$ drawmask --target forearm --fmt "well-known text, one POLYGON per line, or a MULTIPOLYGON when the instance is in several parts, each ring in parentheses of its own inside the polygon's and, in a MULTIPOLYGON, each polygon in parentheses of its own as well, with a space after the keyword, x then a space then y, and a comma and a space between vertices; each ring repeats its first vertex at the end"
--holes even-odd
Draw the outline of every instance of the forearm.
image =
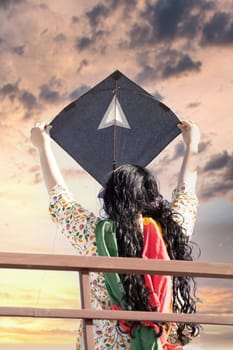
POLYGON ((179 174, 178 179, 178 186, 182 184, 183 183, 187 183, 191 188, 195 189, 197 178, 197 158, 198 150, 197 146, 188 145, 186 148, 183 160, 179 174))
POLYGON ((61 184, 59 185, 64 185, 64 180, 58 166, 50 145, 49 144, 39 149, 40 162, 44 180, 48 192, 56 185, 61 184))

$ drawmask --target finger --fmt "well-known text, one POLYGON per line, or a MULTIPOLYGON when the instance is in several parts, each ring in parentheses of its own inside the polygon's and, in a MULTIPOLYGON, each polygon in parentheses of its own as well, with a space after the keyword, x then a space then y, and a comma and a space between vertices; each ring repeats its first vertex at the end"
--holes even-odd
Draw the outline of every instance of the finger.
POLYGON ((179 128, 182 132, 183 129, 182 124, 177 124, 178 130, 179 128))
POLYGON ((47 124, 46 126, 45 124, 45 130, 46 132, 50 132, 51 128, 52 130, 52 125, 47 124))
POLYGON ((36 124, 38 125, 36 127, 42 131, 46 129, 46 123, 44 122, 40 122, 36 124))
POLYGON ((41 130, 45 130, 46 128, 46 123, 45 122, 41 122, 39 126, 41 130))
POLYGON ((34 127, 36 128, 43 129, 44 127, 44 123, 40 122, 36 122, 34 127))
POLYGON ((185 131, 183 130, 187 129, 188 125, 187 126, 186 122, 182 122, 178 124, 177 123, 177 127, 182 131, 185 131))

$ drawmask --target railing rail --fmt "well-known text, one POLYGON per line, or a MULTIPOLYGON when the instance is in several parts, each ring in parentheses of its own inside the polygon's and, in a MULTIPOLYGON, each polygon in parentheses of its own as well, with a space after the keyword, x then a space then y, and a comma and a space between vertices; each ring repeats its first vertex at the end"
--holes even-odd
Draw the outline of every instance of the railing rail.
POLYGON ((11 269, 24 269, 74 271, 80 271, 80 284, 81 306, 81 310, 42 308, 18 307, 0 307, 0 316, 57 318, 84 319, 85 349, 94 349, 92 323, 92 319, 135 320, 143 321, 144 320, 162 322, 168 321, 185 323, 187 322, 217 325, 233 325, 233 316, 227 316, 198 314, 183 314, 131 311, 91 310, 89 278, 89 272, 108 272, 170 275, 212 278, 233 279, 233 264, 181 261, 147 260, 136 258, 90 257, 82 257, 66 255, 34 254, 20 253, 0 253, 0 268, 11 269))
POLYGON ((155 312, 133 311, 100 310, 93 310, 88 308, 73 310, 74 309, 43 308, 17 307, 0 307, 0 316, 15 317, 52 318, 71 319, 98 319, 102 320, 106 319, 111 320, 124 320, 147 321, 168 322, 193 323, 213 325, 218 325, 233 326, 233 316, 228 316, 197 314, 183 314, 161 313, 155 312))
POLYGON ((132 272, 140 274, 154 274, 188 276, 211 278, 233 279, 233 264, 225 263, 193 262, 187 261, 180 261, 174 260, 170 261, 147 259, 134 258, 94 257, 83 257, 72 255, 39 254, 19 253, 0 253, 0 268, 21 269, 49 270, 72 271, 79 271, 108 272, 128 273, 132 272))

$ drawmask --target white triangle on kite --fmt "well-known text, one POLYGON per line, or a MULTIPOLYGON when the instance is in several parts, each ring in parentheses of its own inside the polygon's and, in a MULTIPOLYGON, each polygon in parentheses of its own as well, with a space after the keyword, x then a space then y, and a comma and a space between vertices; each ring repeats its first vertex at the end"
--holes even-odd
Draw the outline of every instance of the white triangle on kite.
POLYGON ((130 129, 130 126, 120 104, 119 100, 117 98, 115 94, 105 113, 98 127, 98 129, 103 129, 109 127, 113 125, 117 125, 117 126, 130 129))

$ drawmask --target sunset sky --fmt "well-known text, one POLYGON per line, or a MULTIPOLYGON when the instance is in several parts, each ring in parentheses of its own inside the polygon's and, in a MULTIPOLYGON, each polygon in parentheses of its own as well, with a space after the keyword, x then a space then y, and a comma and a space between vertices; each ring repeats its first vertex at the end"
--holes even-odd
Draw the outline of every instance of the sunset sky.
MULTIPOLYGON (((36 121, 50 121, 64 107, 117 69, 171 108, 180 119, 192 120, 198 124, 202 134, 199 158, 199 174, 197 192, 200 201, 197 222, 193 237, 201 249, 201 261, 232 262, 233 240, 233 120, 233 0, 93 0, 0 0, 0 146, 1 150, 0 165, 1 172, 0 193, 1 212, 0 233, 1 252, 20 252, 74 254, 73 250, 50 221, 48 215, 48 197, 42 180, 37 153, 30 143, 30 129, 36 121)), ((0 270, 0 300, 2 306, 66 307, 74 308, 79 306, 77 273, 0 270)), ((74 349, 76 321, 34 319, 0 318, 0 350, 63 350, 74 349)), ((67 184, 81 204, 98 214, 99 208, 96 194, 100 186, 53 142, 53 148, 67 184)), ((233 281, 201 279, 199 283, 199 294, 203 301, 199 309, 202 313, 232 315, 233 281)), ((182 157, 181 139, 179 135, 149 166, 159 180, 161 191, 168 200, 175 185, 182 157)), ((232 349, 233 337, 232 327, 208 326, 189 349, 198 350, 232 349)))

